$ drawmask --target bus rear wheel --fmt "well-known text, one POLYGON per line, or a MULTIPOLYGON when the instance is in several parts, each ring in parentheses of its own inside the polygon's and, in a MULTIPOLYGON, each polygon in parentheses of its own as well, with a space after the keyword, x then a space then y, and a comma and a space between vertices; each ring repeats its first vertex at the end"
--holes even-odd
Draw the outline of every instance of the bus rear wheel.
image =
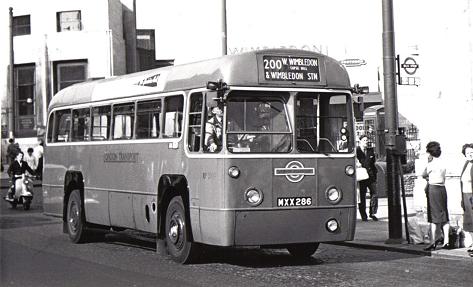
POLYGON ((88 232, 85 225, 85 216, 83 210, 82 202, 79 190, 73 190, 70 194, 67 207, 66 220, 68 233, 70 238, 72 242, 77 243, 81 243, 86 241, 88 236, 88 232))
POLYGON ((190 228, 188 223, 182 198, 179 196, 175 196, 170 202, 167 208, 165 222, 165 240, 167 252, 173 260, 179 263, 189 263, 196 259, 198 246, 194 243, 190 241, 190 228))
POLYGON ((307 259, 311 257, 316 251, 318 249, 319 243, 304 243, 302 244, 293 244, 287 247, 287 249, 291 255, 300 259, 307 259))

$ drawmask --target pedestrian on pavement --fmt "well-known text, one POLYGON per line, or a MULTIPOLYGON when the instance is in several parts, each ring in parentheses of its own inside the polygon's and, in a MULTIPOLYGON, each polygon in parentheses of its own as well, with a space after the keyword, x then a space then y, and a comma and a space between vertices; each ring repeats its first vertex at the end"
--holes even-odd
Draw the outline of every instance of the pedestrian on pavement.
POLYGON ((14 138, 10 138, 9 141, 9 143, 7 147, 7 163, 10 164, 15 160, 15 158, 20 150, 18 143, 15 143, 15 139, 14 138))
POLYGON ((38 146, 35 147, 33 153, 37 159, 37 165, 36 170, 37 178, 40 180, 42 180, 43 162, 44 145, 44 141, 43 138, 38 138, 38 146))
MULTIPOLYGON (((462 152, 466 159, 466 161, 464 165, 460 176, 461 180, 461 184, 462 200, 461 205, 464 211, 463 220, 463 230, 470 233, 470 236, 473 236, 473 143, 463 145, 462 152)), ((469 255, 473 257, 473 246, 471 244, 468 249, 469 255)))
POLYGON ((441 148, 439 143, 435 141, 432 141, 427 144, 426 149, 427 153, 429 153, 428 162, 422 176, 428 181, 428 185, 426 189, 428 221, 430 223, 431 233, 431 244, 424 249, 427 251, 431 251, 436 249, 439 244, 441 248, 448 248, 449 230, 449 216, 447 206, 447 192, 445 186, 445 178, 446 170, 445 165, 440 158, 441 152, 441 148), (443 237, 436 238, 437 231, 438 229, 443 230, 443 237))
MULTIPOLYGON (((27 150, 27 154, 25 154, 23 160, 28 164, 31 169, 36 170, 38 165, 38 160, 34 154, 32 153, 34 152, 33 148, 29 147, 27 150)), ((30 174, 27 170, 27 175, 32 176, 32 174, 30 174)))
POLYGON ((359 207, 359 211, 363 221, 367 221, 368 219, 366 212, 366 198, 367 188, 370 192, 370 196, 369 217, 374 221, 379 221, 375 214, 377 213, 378 205, 377 182, 377 169, 375 164, 376 158, 373 148, 368 148, 368 139, 367 135, 361 135, 359 139, 359 145, 356 150, 356 156, 361 166, 367 170, 369 178, 364 180, 359 181, 360 199, 359 207))

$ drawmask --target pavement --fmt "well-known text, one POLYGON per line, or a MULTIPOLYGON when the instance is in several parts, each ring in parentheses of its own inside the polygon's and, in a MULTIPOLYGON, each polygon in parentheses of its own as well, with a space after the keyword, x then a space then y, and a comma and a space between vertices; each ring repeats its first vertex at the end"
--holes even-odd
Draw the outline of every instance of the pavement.
MULTIPOLYGON (((361 218, 357 218, 355 236, 353 241, 339 242, 333 244, 348 246, 359 248, 382 250, 435 257, 439 258, 459 260, 467 260, 473 262, 473 257, 470 257, 467 251, 468 248, 448 249, 443 249, 432 251, 423 251, 427 244, 409 244, 405 238, 404 223, 402 223, 403 233, 404 238, 396 240, 389 240, 389 234, 387 198, 379 198, 379 205, 377 215, 379 221, 370 220, 364 223, 361 218), (393 241, 399 241, 396 243, 390 243, 393 241)), ((407 197, 406 200, 407 213, 409 218, 417 215, 416 214, 412 197, 407 197)), ((0 187, 5 189, 8 185, 8 176, 5 171, 0 173, 0 187)), ((42 184, 39 182, 35 182, 35 186, 42 184)), ((356 216, 360 217, 358 211, 356 216)), ((369 206, 369 201, 366 205, 369 206)))
MULTIPOLYGON (((389 240, 389 230, 388 213, 387 198, 380 198, 377 216, 380 221, 373 221, 371 220, 364 222, 359 218, 357 219, 356 226, 355 236, 353 241, 349 241, 337 243, 335 244, 360 248, 382 250, 412 254, 428 256, 440 258, 459 260, 467 260, 473 262, 473 257, 470 257, 467 251, 468 247, 453 249, 441 249, 433 251, 423 251, 429 244, 409 244, 405 236, 404 224, 404 220, 402 220, 402 234, 403 238, 395 240, 389 240), (395 243, 391 242, 398 241, 395 243)), ((413 207, 413 201, 412 197, 406 197, 406 203, 408 218, 416 216, 416 212, 413 207)), ((368 201, 366 206, 369 206, 368 201)))

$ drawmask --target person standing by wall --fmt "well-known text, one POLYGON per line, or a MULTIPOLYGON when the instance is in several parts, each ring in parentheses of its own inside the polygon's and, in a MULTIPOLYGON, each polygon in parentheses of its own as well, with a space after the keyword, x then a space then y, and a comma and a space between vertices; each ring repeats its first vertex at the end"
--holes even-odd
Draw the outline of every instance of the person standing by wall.
POLYGON ((369 217, 374 221, 379 221, 375 214, 377 213, 378 205, 378 197, 376 183, 377 185, 377 169, 375 165, 376 159, 375 154, 373 148, 368 148, 368 139, 367 135, 362 135, 359 139, 359 145, 356 150, 356 156, 361 166, 367 170, 369 178, 364 180, 359 181, 360 196, 359 211, 363 221, 367 221, 368 219, 366 213, 366 197, 367 189, 371 190, 370 191, 370 196, 369 217))
POLYGON ((15 139, 14 138, 10 138, 9 141, 9 143, 7 147, 7 163, 10 164, 14 161, 17 155, 20 150, 18 143, 15 143, 15 139))
MULTIPOLYGON (((463 220, 463 230, 466 232, 470 232, 470 235, 473 235, 473 143, 463 145, 462 152, 466 159, 466 161, 464 165, 460 176, 461 180, 461 184, 462 200, 461 205, 464 211, 463 220)), ((473 246, 471 244, 468 249, 469 255, 473 257, 473 246)))
MULTIPOLYGON (((27 149, 27 154, 24 155, 24 161, 28 164, 31 169, 36 170, 38 165, 38 160, 34 154, 33 153, 34 149, 30 147, 30 148, 27 149)), ((27 175, 31 176, 33 175, 28 172, 27 171, 27 175)))
POLYGON ((37 164, 36 171, 37 177, 40 181, 42 179, 43 163, 44 144, 44 140, 42 138, 38 138, 38 146, 35 147, 33 153, 37 160, 37 164))
POLYGON ((424 249, 427 251, 435 250, 440 243, 442 248, 448 247, 449 233, 449 217, 447 205, 447 192, 445 186, 445 179, 446 169, 443 161, 439 158, 441 154, 440 144, 436 141, 432 141, 427 144, 426 149, 427 153, 429 153, 428 162, 422 176, 428 181, 428 184, 426 192, 427 196, 427 202, 428 222, 430 222, 431 232, 431 244, 424 249), (437 229, 443 230, 443 237, 436 238, 437 229))

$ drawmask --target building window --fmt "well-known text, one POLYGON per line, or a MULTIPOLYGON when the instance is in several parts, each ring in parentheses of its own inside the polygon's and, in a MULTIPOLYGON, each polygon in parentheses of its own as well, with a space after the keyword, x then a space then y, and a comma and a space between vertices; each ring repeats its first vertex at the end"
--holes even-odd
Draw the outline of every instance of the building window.
POLYGON ((31 34, 30 17, 30 15, 24 15, 22 16, 17 16, 13 17, 13 36, 16 36, 27 35, 31 34))
POLYGON ((55 93, 67 87, 77 83, 85 81, 87 78, 87 61, 76 61, 74 62, 63 62, 55 64, 55 78, 56 82, 55 89, 55 93))
POLYGON ((67 11, 57 12, 57 32, 72 31, 78 31, 82 30, 81 19, 81 12, 80 10, 77 10, 73 11, 67 11))
POLYGON ((29 136, 34 135, 35 121, 35 64, 30 64, 28 65, 16 66, 14 70, 14 75, 15 91, 14 95, 15 101, 15 120, 17 133, 21 136, 29 136))

